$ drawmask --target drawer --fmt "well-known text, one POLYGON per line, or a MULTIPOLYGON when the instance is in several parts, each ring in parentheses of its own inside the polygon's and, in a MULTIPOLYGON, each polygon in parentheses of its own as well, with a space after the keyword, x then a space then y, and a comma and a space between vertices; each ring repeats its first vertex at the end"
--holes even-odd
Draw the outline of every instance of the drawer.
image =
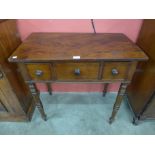
POLYGON ((130 63, 128 62, 106 62, 104 65, 103 73, 102 75, 102 79, 107 80, 114 80, 112 79, 121 80, 126 79, 128 76, 128 72, 130 65, 129 67, 130 63))
POLYGON ((49 64, 27 64, 27 66, 26 64, 29 75, 32 80, 42 81, 43 80, 51 80, 52 78, 51 65, 49 64))
POLYGON ((86 63, 84 62, 80 62, 76 63, 57 63, 55 64, 55 68, 56 72, 57 80, 73 80, 78 79, 85 80, 98 79, 99 65, 99 63, 95 62, 89 62, 91 63, 87 62, 86 63))

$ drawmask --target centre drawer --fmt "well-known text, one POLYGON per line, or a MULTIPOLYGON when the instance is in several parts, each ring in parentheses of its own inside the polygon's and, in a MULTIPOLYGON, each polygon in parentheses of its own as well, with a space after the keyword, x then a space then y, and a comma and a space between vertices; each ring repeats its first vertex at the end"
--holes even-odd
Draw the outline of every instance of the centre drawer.
POLYGON ((55 66, 57 80, 71 80, 78 79, 85 80, 98 79, 99 65, 99 63, 95 62, 82 62, 68 63, 62 62, 64 63, 56 63, 55 66))

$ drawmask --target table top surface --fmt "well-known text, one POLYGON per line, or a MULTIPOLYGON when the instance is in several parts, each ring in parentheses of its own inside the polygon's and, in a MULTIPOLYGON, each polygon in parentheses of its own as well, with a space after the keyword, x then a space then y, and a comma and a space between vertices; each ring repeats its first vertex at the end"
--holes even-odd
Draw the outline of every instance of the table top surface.
POLYGON ((140 61, 147 60, 148 58, 143 51, 123 34, 117 33, 99 33, 95 34, 91 33, 32 33, 15 51, 10 57, 9 60, 11 62, 45 62, 49 61, 70 60, 75 60, 73 59, 92 61, 101 60, 110 61, 108 60, 115 61, 129 61, 136 60, 140 61))

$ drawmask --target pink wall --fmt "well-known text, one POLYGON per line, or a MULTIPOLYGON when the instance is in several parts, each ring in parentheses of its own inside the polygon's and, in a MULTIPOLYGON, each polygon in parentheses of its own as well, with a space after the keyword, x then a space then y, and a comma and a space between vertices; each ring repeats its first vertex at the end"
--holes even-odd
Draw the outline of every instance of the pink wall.
MULTIPOLYGON (((50 20, 28 20, 24 20, 20 19, 22 20, 18 20, 18 26, 21 36, 22 40, 24 40, 30 33, 35 32, 93 32, 93 31, 90 20, 86 19, 68 19, 56 20, 58 19, 50 20)), ((142 20, 135 20, 127 19, 123 20, 111 19, 110 20, 106 19, 96 19, 94 20, 96 31, 97 32, 110 33, 123 33, 127 35, 131 40, 135 42, 139 32, 142 22, 142 20)), ((52 85, 53 91, 57 91, 74 92, 74 91, 81 92, 92 92, 94 91, 99 92, 103 90, 103 85, 101 84, 54 84, 52 85)), ((108 91, 117 91, 119 86, 119 83, 115 84, 111 84, 108 91)), ((38 84, 38 88, 42 91, 47 91, 46 86, 42 84, 38 84)))

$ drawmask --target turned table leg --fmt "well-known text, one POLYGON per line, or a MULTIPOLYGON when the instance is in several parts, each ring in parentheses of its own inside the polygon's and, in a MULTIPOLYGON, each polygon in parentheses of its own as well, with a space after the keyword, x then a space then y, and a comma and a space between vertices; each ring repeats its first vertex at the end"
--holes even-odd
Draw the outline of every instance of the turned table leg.
POLYGON ((103 97, 105 97, 105 95, 106 95, 109 84, 107 83, 105 83, 104 86, 103 93, 103 97))
POLYGON ((128 85, 127 83, 122 83, 119 89, 117 97, 115 103, 113 107, 113 110, 110 118, 109 121, 110 125, 114 120, 116 115, 121 105, 123 98, 123 97, 125 94, 126 89, 128 85))
POLYGON ((45 114, 43 106, 39 96, 39 92, 36 87, 35 84, 31 84, 33 83, 29 84, 29 88, 33 97, 34 102, 36 105, 41 115, 42 119, 44 119, 46 122, 47 119, 46 114, 45 114))
POLYGON ((51 83, 47 83, 46 86, 47 84, 47 88, 50 95, 52 95, 52 92, 51 83))

